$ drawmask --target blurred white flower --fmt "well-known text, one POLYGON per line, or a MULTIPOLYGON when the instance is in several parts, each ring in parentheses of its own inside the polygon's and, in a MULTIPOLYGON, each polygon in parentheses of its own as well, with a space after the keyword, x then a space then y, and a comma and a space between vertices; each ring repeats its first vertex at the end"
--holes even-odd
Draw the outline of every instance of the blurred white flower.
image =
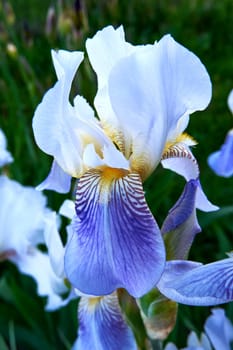
POLYGON ((0 130, 0 167, 2 167, 7 164, 11 163, 13 160, 13 158, 11 154, 7 149, 7 141, 5 135, 1 129, 0 130))
POLYGON ((46 198, 41 192, 37 191, 32 187, 26 187, 13 180, 11 180, 5 176, 0 176, 0 196, 1 200, 0 215, 0 260, 9 260, 16 265, 21 273, 31 276, 36 281, 38 295, 47 297, 46 310, 54 310, 65 305, 75 296, 72 292, 70 293, 65 281, 64 268, 64 249, 57 229, 59 224, 58 217, 55 212, 46 207, 46 198), (38 249, 38 244, 44 244, 47 248, 47 252, 43 252, 38 249), (62 294, 69 294, 67 298, 63 299, 62 294))

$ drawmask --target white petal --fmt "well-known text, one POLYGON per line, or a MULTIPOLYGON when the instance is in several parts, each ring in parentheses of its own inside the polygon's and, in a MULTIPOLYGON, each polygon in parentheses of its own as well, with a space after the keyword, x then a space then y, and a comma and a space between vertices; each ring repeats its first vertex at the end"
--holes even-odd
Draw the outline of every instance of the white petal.
POLYGON ((71 176, 66 173, 63 170, 57 163, 55 160, 54 160, 49 174, 45 180, 36 187, 37 190, 40 191, 47 189, 48 190, 52 190, 61 193, 65 193, 69 192, 71 184, 71 176))
POLYGON ((38 295, 43 296, 50 296, 50 298, 55 297, 60 294, 67 292, 67 288, 64 283, 63 279, 60 278, 56 275, 51 267, 50 262, 49 256, 47 254, 43 253, 36 249, 32 249, 32 250, 23 256, 17 259, 13 260, 13 261, 21 272, 34 278, 37 284, 37 289, 38 295))
POLYGON ((10 249, 14 249, 19 254, 23 254, 27 251, 28 245, 35 245, 44 241, 43 235, 44 223, 44 217, 48 211, 46 207, 46 197, 41 193, 30 187, 25 187, 15 181, 9 179, 5 176, 0 176, 0 196, 1 200, 0 213, 0 252, 10 249))
POLYGON ((102 158, 97 154, 93 144, 90 144, 85 148, 83 156, 83 161, 86 166, 90 168, 94 168, 102 166, 106 166, 114 168, 119 168, 129 170, 129 163, 121 152, 117 150, 115 146, 113 144, 109 143, 109 145, 103 147, 102 151, 103 153, 103 158, 102 158))
POLYGON ((12 162, 13 160, 11 153, 6 149, 7 145, 7 141, 5 135, 1 129, 0 130, 0 167, 1 167, 12 162))
POLYGON ((199 168, 196 160, 192 153, 187 145, 182 143, 177 143, 179 144, 176 144, 163 154, 163 157, 161 163, 164 168, 167 169, 171 170, 182 176, 188 181, 192 179, 197 179, 199 176, 199 168))
POLYGON ((86 46, 89 58, 92 66, 97 74, 98 80, 98 85, 101 89, 107 82, 108 77, 111 70, 114 65, 123 57, 129 54, 133 50, 133 46, 126 42, 123 27, 121 26, 115 30, 112 26, 107 26, 102 30, 97 32, 93 38, 86 41, 86 46))
POLYGON ((91 63, 97 75, 98 83, 98 90, 94 102, 99 117, 103 126, 107 129, 108 133, 120 133, 124 139, 124 146, 126 153, 129 153, 129 141, 124 127, 115 115, 110 102, 108 88, 109 80, 109 76, 112 69, 122 58, 126 57, 136 50, 140 50, 143 46, 133 46, 125 41, 124 31, 122 26, 115 30, 111 25, 96 33, 92 39, 88 39, 86 43, 87 52, 91 63))
POLYGON ((137 51, 117 63, 112 70, 109 80, 109 91, 112 107, 120 122, 131 136, 134 148, 135 157, 146 152, 151 171, 159 162, 166 142, 173 129, 177 127, 178 120, 182 117, 197 110, 202 110, 208 105, 211 95, 211 85, 209 77, 204 67, 198 58, 189 51, 177 43, 169 36, 165 36, 160 42, 152 47, 147 47, 143 50, 137 51))
POLYGON ((70 52, 65 50, 61 50, 57 51, 53 50, 51 51, 54 67, 57 75, 58 81, 67 75, 67 84, 71 83, 73 79, 77 69, 83 59, 83 53, 78 51, 70 52))
POLYGON ((55 274, 59 277, 64 278, 64 247, 61 240, 58 230, 57 226, 57 217, 55 212, 50 212, 52 213, 47 214, 45 220, 45 228, 44 232, 45 242, 48 249, 48 253, 51 265, 52 268, 55 274))
POLYGON ((75 206, 74 201, 70 200, 69 201, 68 199, 64 201, 59 210, 59 214, 68 218, 71 219, 74 217, 75 213, 75 206))

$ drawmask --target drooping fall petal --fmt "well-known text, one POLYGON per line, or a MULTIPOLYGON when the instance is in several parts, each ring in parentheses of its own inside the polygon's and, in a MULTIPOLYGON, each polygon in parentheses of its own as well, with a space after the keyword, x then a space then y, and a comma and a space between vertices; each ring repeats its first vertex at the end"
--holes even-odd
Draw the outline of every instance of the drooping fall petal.
POLYGON ((167 297, 179 303, 190 305, 197 305, 201 306, 214 305, 229 302, 233 300, 233 258, 226 259, 204 265, 195 262, 187 261, 179 261, 179 260, 167 262, 164 272, 157 286, 161 293, 167 297))
POLYGON ((122 175, 121 170, 107 168, 103 171, 93 170, 88 172, 79 180, 76 198, 76 216, 73 222, 73 235, 67 246, 65 258, 65 268, 67 277, 74 286, 83 293, 95 295, 103 295, 108 294, 121 287, 125 288, 131 295, 138 297, 144 294, 154 286, 160 277, 164 267, 165 257, 164 247, 160 231, 146 203, 139 175, 135 174, 122 175))
POLYGON ((131 330, 127 324, 123 316, 118 301, 116 293, 107 296, 92 298, 82 297, 79 304, 79 329, 77 341, 73 349, 82 350, 92 349, 93 350, 134 350, 138 349, 131 330))

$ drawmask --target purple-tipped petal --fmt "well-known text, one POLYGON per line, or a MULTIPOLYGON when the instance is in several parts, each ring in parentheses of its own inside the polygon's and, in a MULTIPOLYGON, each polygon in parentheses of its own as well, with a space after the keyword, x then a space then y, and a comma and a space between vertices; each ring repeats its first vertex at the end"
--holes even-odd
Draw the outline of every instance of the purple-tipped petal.
POLYGON ((88 172, 79 180, 76 201, 76 216, 73 223, 74 234, 67 246, 65 258, 65 268, 67 277, 73 285, 83 293, 95 295, 103 295, 108 294, 121 287, 125 288, 133 296, 140 297, 151 289, 157 282, 163 270, 165 261, 165 254, 163 241, 158 227, 146 203, 139 175, 135 174, 130 174, 126 176, 109 180, 112 169, 119 172, 120 170, 108 168, 106 173, 97 170, 88 172))
POLYGON ((223 349, 226 350, 231 350, 230 342, 233 340, 233 326, 229 320, 227 318, 223 309, 217 308, 216 309, 212 309, 212 315, 208 317, 204 326, 206 334, 207 334, 213 345, 215 350, 223 349))
POLYGON ((174 261, 168 262, 161 278, 157 286, 161 293, 167 297, 179 303, 190 305, 201 305, 199 306, 214 305, 229 302, 233 300, 233 258, 230 258, 205 265, 200 265, 200 264, 188 261, 174 261))
POLYGON ((165 243, 167 251, 167 260, 182 259, 186 258, 195 236, 201 229, 198 223, 196 216, 196 194, 198 186, 198 180, 190 180, 186 185, 182 194, 176 203, 170 211, 162 226, 161 231, 164 236, 165 243))
POLYGON ((37 190, 51 190, 55 191, 59 193, 65 193, 69 192, 71 184, 71 176, 64 172, 62 168, 58 165, 56 161, 53 161, 51 169, 49 174, 45 180, 39 185, 37 186, 37 190))
POLYGON ((79 328, 78 339, 75 347, 79 350, 85 350, 89 349, 98 350, 136 350, 137 348, 132 331, 131 330, 124 319, 120 308, 116 294, 113 294, 108 296, 92 298, 82 297, 79 304, 79 328))
POLYGON ((208 157, 208 163, 212 170, 218 175, 224 177, 229 177, 233 175, 233 130, 230 130, 227 135, 224 144, 222 145, 220 150, 213 153, 208 157))

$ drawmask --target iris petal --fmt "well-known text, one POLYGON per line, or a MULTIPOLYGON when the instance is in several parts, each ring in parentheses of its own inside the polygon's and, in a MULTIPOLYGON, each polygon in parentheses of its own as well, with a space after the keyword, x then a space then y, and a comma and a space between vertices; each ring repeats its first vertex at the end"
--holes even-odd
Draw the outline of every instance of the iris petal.
POLYGON ((232 113, 233 113, 233 91, 232 89, 228 96, 228 101, 227 99, 228 106, 232 113))
POLYGON ((157 43, 150 47, 147 47, 142 50, 137 50, 130 55, 123 58, 116 63, 111 72, 109 78, 109 94, 112 107, 120 123, 131 137, 133 145, 133 149, 132 160, 136 159, 139 155, 147 155, 149 162, 149 168, 145 175, 149 175, 159 162, 168 137, 173 129, 177 127, 177 123, 179 119, 195 111, 205 109, 209 102, 211 97, 211 83, 208 74, 199 59, 189 51, 174 41, 171 36, 166 35, 157 43))
POLYGON ((202 306, 209 305, 215 305, 228 302, 233 300, 233 258, 230 258, 205 265, 201 265, 197 263, 185 261, 172 261, 167 263, 164 273, 158 285, 159 290, 167 297, 177 302, 189 305, 198 305, 202 306))
MULTIPOLYGON (((143 295, 154 286, 160 277, 164 267, 165 255, 163 241, 158 227, 147 205, 145 200, 140 178, 138 174, 130 174, 110 181, 106 178, 112 174, 112 170, 108 168, 106 172, 95 170, 89 171, 79 180, 76 201, 76 211, 77 215, 74 219, 73 224, 74 233, 67 247, 65 258, 65 268, 67 277, 73 285, 83 293, 95 295, 103 295, 108 294, 120 287, 127 289, 130 294, 136 297, 143 295)), ((117 176, 118 169, 114 169, 117 176)))
POLYGON ((12 162, 13 160, 11 153, 7 150, 7 140, 5 135, 1 129, 0 130, 0 167, 1 167, 12 162))
POLYGON ((93 298, 82 297, 79 304, 79 330, 78 339, 76 345, 78 350, 85 350, 89 349, 98 350, 130 350, 136 350, 137 348, 132 332, 123 317, 116 294, 113 294, 108 296, 93 298))
POLYGON ((197 180, 198 184, 196 196, 196 207, 201 210, 209 212, 210 211, 214 211, 218 209, 218 207, 212 204, 207 198, 204 193, 199 180, 198 181, 199 175, 199 168, 196 160, 189 148, 186 144, 182 143, 177 143, 166 150, 163 154, 161 162, 163 167, 167 169, 171 170, 184 177, 186 181, 193 180, 197 180))
POLYGON ((167 251, 167 260, 180 259, 184 259, 187 255, 192 244, 194 238, 197 233, 201 231, 201 229, 198 223, 196 215, 196 196, 198 185, 198 180, 190 180, 186 185, 182 194, 177 202, 170 211, 162 226, 161 231, 164 236, 165 243, 167 251))
POLYGON ((231 346, 230 343, 233 339, 233 326, 229 320, 227 318, 223 309, 217 308, 216 309, 212 309, 212 315, 208 317, 204 327, 206 332, 214 347, 214 349, 219 350, 217 349, 231 350, 231 346))
POLYGON ((45 180, 40 184, 38 185, 36 189, 41 191, 42 190, 46 189, 48 190, 52 190, 61 193, 65 193, 69 192, 71 184, 71 176, 64 172, 62 168, 58 165, 56 161, 54 160, 49 174, 45 180))
POLYGON ((217 175, 225 177, 229 177, 233 175, 233 130, 230 130, 227 135, 224 144, 222 145, 220 150, 213 153, 208 157, 208 163, 211 168, 217 175))
POLYGON ((195 158, 188 147, 185 144, 179 143, 171 147, 165 152, 164 152, 161 163, 164 168, 174 171, 185 178, 186 180, 187 181, 198 178, 199 174, 199 168, 197 162, 195 158))

